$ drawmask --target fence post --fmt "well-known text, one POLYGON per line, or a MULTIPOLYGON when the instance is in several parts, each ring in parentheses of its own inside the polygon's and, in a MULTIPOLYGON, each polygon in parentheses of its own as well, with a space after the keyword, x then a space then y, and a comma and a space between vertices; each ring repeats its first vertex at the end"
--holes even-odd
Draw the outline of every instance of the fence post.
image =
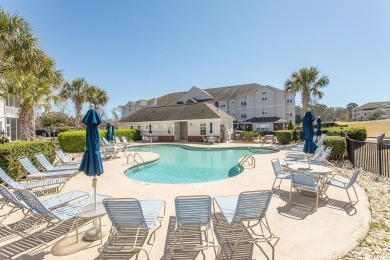
POLYGON ((380 134, 377 138, 377 145, 378 155, 379 169, 379 173, 382 177, 383 174, 382 167, 382 143, 384 138, 384 134, 380 134))

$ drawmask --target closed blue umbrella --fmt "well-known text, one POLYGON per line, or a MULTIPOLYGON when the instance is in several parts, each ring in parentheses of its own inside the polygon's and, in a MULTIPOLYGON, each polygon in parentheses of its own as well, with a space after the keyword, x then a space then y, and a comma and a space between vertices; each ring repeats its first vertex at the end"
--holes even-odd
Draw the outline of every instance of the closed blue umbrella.
POLYGON ((113 137, 112 132, 112 126, 110 122, 109 121, 106 125, 106 131, 107 129, 106 134, 106 138, 108 141, 112 141, 113 137))
POLYGON ((152 134, 152 126, 153 125, 149 124, 149 133, 152 134))
POLYGON ((315 119, 313 115, 309 110, 302 119, 303 126, 302 131, 303 129, 303 140, 305 141, 303 151, 306 153, 310 154, 314 154, 315 151, 317 147, 313 139, 313 131, 314 131, 313 127, 313 123, 315 119))
POLYGON ((113 124, 111 128, 112 130, 111 134, 112 132, 112 141, 114 139, 115 135, 115 127, 113 124))
POLYGON ((95 208, 97 203, 96 200, 96 187, 97 181, 96 176, 100 176, 103 172, 102 161, 100 151, 100 139, 98 125, 102 123, 102 121, 100 117, 93 108, 93 105, 91 105, 89 110, 83 119, 82 122, 87 126, 86 131, 86 150, 84 154, 80 166, 78 170, 84 172, 88 176, 94 176, 92 184, 94 188, 95 204, 95 208))
POLYGON ((213 134, 213 124, 214 123, 210 122, 210 134, 213 134))
POLYGON ((318 117, 317 120, 317 136, 321 136, 322 135, 321 128, 321 123, 322 121, 320 117, 318 117))

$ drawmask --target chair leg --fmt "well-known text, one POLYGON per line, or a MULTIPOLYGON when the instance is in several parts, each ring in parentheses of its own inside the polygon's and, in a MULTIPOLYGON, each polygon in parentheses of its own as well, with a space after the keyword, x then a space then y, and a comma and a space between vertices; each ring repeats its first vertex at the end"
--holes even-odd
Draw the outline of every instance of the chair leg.
POLYGON ((289 200, 289 204, 291 202, 292 190, 292 184, 290 187, 290 193, 289 200))

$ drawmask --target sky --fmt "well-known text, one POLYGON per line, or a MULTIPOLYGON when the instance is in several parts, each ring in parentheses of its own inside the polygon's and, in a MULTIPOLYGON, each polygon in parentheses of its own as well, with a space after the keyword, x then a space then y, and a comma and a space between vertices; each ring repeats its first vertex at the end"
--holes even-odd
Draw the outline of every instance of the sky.
MULTIPOLYGON (((1 0, 0 6, 9 12, 19 14, 30 24, 44 51, 56 61, 57 68, 62 70, 66 82, 83 76, 89 83, 107 90, 110 102, 104 107, 108 114, 114 107, 142 99, 149 99, 173 92, 187 91, 193 86, 208 88, 254 83, 281 88, 293 72, 305 67, 313 66, 330 79, 330 83, 324 90, 325 96, 319 103, 334 107, 343 107, 352 102, 362 105, 368 102, 381 101, 390 101, 389 87, 390 67, 390 0, 330 0, 324 1, 302 0, 246 0, 242 1, 228 0, 159 1, 123 0, 110 1, 48 0, 1 0)), ((300 95, 295 100, 300 104, 300 95)))

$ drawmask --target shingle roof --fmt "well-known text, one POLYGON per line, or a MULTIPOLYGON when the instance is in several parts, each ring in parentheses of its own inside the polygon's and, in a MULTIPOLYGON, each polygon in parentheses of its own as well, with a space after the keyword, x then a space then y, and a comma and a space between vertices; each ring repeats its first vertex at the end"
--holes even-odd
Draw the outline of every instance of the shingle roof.
MULTIPOLYGON (((264 123, 268 122, 266 123, 276 122, 282 119, 280 118, 275 116, 273 117, 256 117, 249 119, 243 122, 254 123, 264 123)), ((282 122, 284 121, 279 121, 282 122)))
POLYGON ((140 110, 126 117, 119 121, 124 122, 134 122, 157 121, 183 120, 200 119, 222 118, 234 120, 234 118, 224 112, 220 109, 211 104, 205 103, 194 103, 196 104, 178 105, 165 106, 155 107, 147 107, 140 110))
MULTIPOLYGON (((249 95, 263 88, 267 88, 274 92, 284 92, 283 90, 269 86, 265 86, 255 83, 247 84, 219 87, 217 88, 201 89, 211 96, 217 101, 224 101, 232 99, 236 99, 242 96, 249 95)), ((156 106, 162 106, 175 105, 178 100, 187 92, 177 92, 175 93, 171 93, 157 98, 156 106)), ((151 106, 152 103, 152 99, 148 101, 148 106, 151 106)))
POLYGON ((372 110, 380 108, 390 108, 390 101, 385 101, 387 102, 370 102, 358 107, 358 110, 372 110))

